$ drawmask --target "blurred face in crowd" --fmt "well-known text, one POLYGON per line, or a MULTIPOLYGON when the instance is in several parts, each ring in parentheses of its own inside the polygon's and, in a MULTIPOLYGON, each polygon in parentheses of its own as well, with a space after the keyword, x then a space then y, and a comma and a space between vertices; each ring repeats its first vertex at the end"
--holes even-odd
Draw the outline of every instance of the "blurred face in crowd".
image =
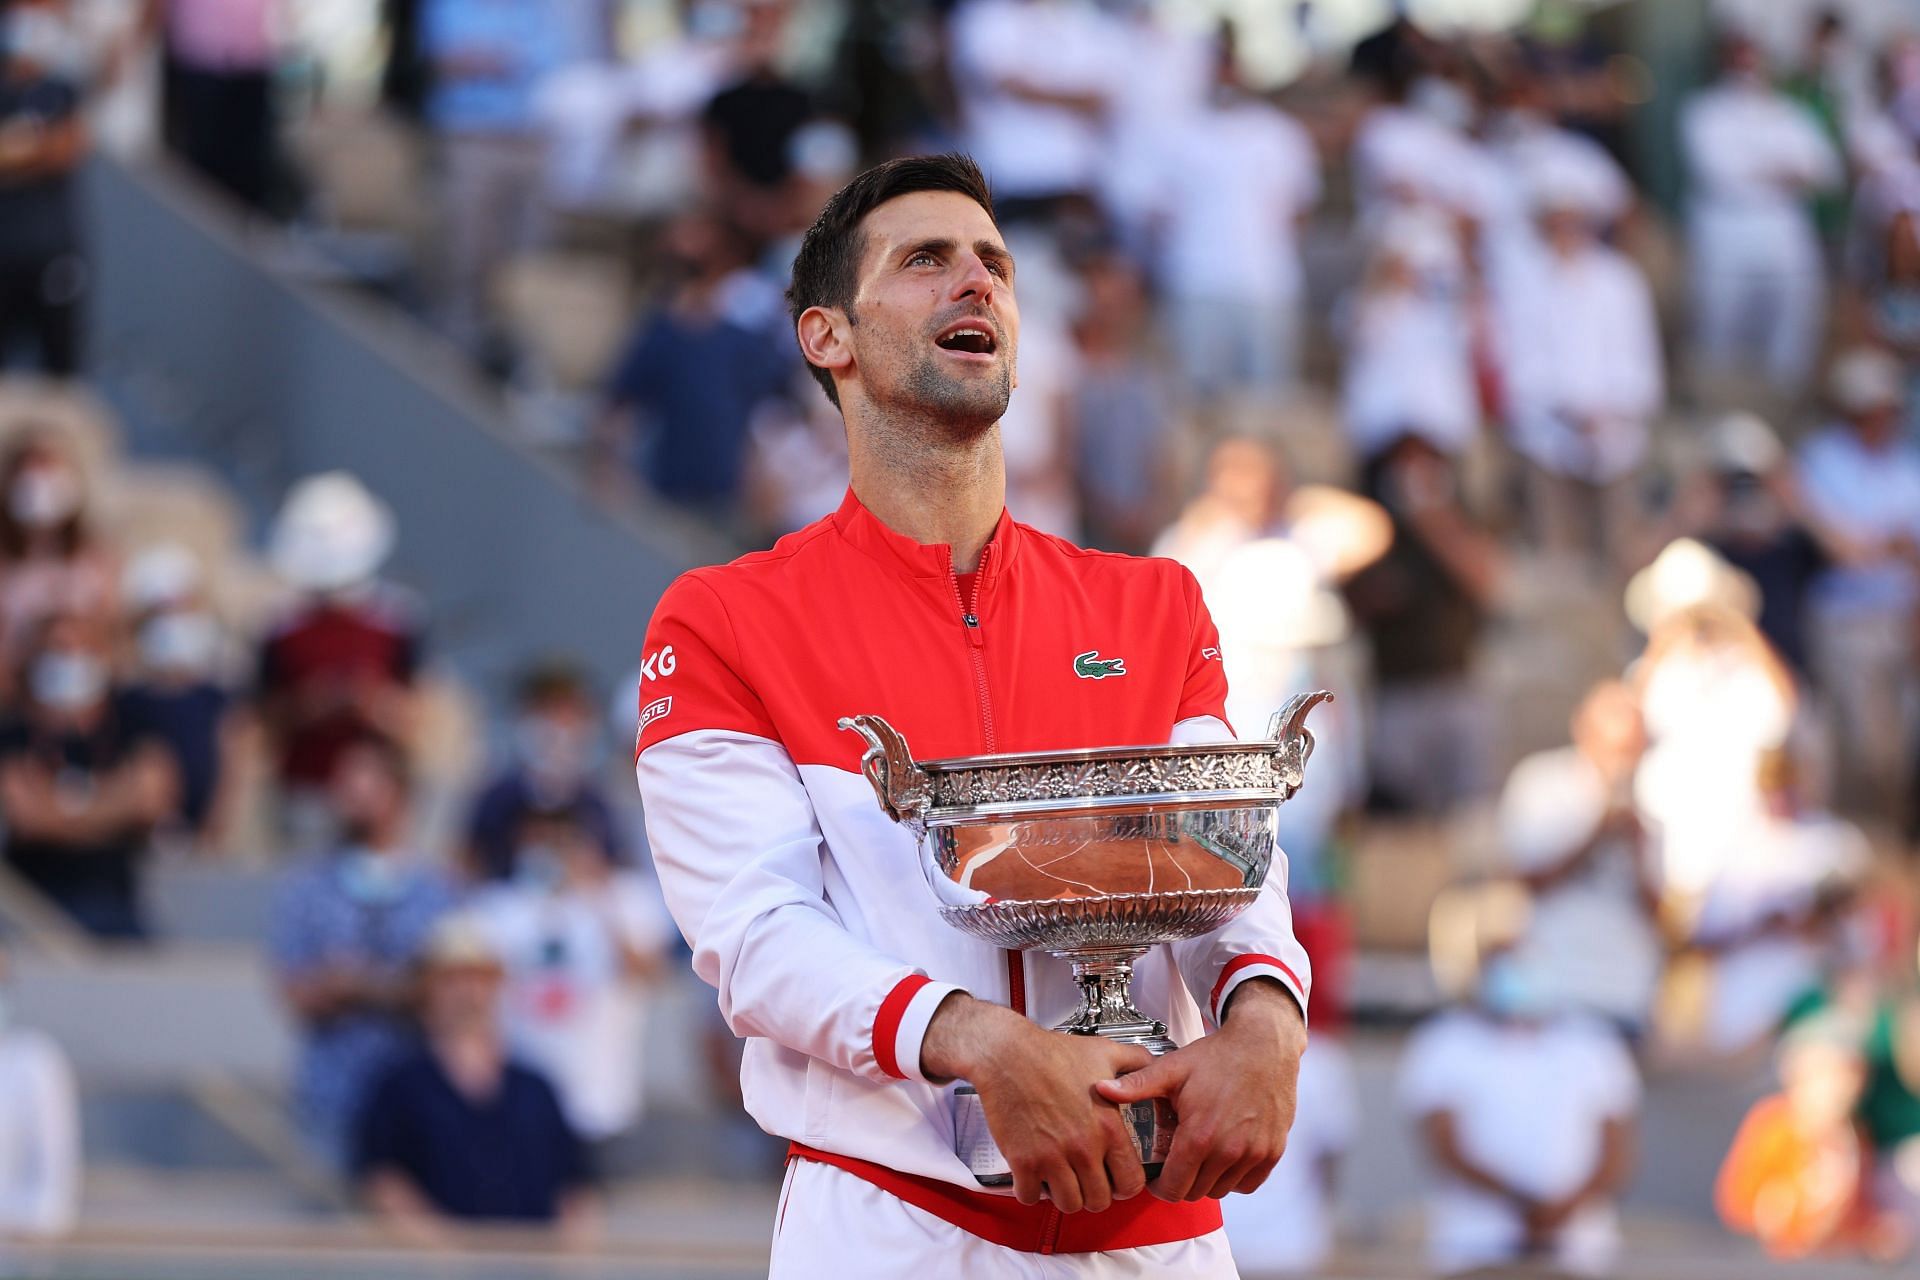
POLYGON ((452 962, 433 962, 425 971, 422 992, 422 1019, 431 1034, 456 1035, 497 1031, 499 1004, 504 975, 498 961, 475 958, 452 962))
POLYGON ((1723 41, 1721 56, 1723 73, 1730 79, 1753 82, 1761 80, 1765 73, 1764 59, 1757 44, 1744 36, 1731 36, 1723 41))
POLYGON ((1864 1083, 1864 1070, 1858 1054, 1841 1044, 1812 1040, 1787 1046, 1781 1056, 1780 1073, 1794 1117, 1804 1128, 1815 1129, 1847 1124, 1864 1083))
POLYGON ((538 785, 569 789, 580 784, 598 761, 598 721, 594 709, 583 696, 559 692, 526 704, 515 729, 516 746, 523 764, 538 785))
POLYGON ((1903 409, 1897 401, 1858 409, 1847 416, 1856 435, 1870 448, 1880 448, 1893 441, 1899 432, 1903 409))
POLYGON ((330 796, 343 843, 359 846, 384 847, 392 841, 405 814, 407 796, 406 783, 383 748, 359 742, 343 752, 330 784, 330 796))
POLYGON ((79 472, 60 450, 50 445, 36 444, 28 447, 18 456, 5 496, 8 514, 18 526, 35 533, 49 532, 61 527, 78 515, 84 495, 79 472))
POLYGON ((1004 413, 1015 384, 1019 317, 1013 293, 1014 262, 988 212, 968 196, 946 190, 902 195, 875 208, 861 223, 864 246, 854 304, 843 317, 823 310, 807 313, 832 323, 832 330, 808 345, 813 363, 842 372, 841 396, 851 419, 862 400, 885 418, 910 420, 949 442, 968 442, 992 428, 1004 413))
POLYGON ((111 659, 106 640, 97 627, 73 617, 51 622, 26 669, 26 690, 36 711, 43 717, 66 721, 85 720, 96 714, 104 704, 112 684, 111 659))
POLYGON ((1609 681, 1598 686, 1586 696, 1576 713, 1572 727, 1573 740, 1583 755, 1609 776, 1617 776, 1631 770, 1644 752, 1646 745, 1645 730, 1637 699, 1629 688, 1621 682, 1609 681))
POLYGON ((1587 216, 1577 208, 1569 206, 1547 208, 1541 212, 1539 223, 1543 237, 1554 251, 1563 256, 1569 256, 1586 247, 1593 239, 1587 216))
POLYGON ((571 817, 560 816, 548 818, 532 818, 521 826, 516 853, 516 874, 521 881, 533 887, 550 890, 591 888, 603 884, 612 866, 610 858, 596 836, 571 817))
POLYGON ((1286 481, 1282 468, 1272 451, 1253 440, 1231 439, 1218 445, 1208 462, 1208 493, 1254 528, 1265 529, 1277 516, 1286 481))

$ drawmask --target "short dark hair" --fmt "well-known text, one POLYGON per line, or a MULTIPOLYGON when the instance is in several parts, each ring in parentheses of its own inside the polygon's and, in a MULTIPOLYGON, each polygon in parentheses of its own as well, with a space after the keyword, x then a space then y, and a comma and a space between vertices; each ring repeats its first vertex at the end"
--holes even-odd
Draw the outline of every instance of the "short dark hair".
MULTIPOLYGON (((813 306, 841 308, 852 319, 858 272, 866 241, 861 225, 871 211, 892 199, 912 193, 950 191, 968 196, 994 218, 993 198, 986 179, 972 159, 959 153, 891 159, 863 172, 832 196, 804 237, 794 261, 787 297, 792 321, 813 306)), ((836 408, 840 404, 830 371, 810 364, 810 370, 836 408)))
POLYGON ((582 667, 568 658, 556 657, 542 660, 522 671, 517 683, 516 702, 521 709, 547 706, 564 701, 592 702, 592 695, 589 681, 582 667))

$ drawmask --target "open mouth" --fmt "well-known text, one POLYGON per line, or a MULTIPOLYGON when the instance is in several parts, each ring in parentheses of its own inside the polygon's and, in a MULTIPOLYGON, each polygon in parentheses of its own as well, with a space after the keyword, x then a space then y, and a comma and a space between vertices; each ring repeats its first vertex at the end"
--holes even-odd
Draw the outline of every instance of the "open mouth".
POLYGON ((963 323, 951 327, 935 339, 936 344, 944 350, 968 355, 989 356, 997 351, 997 341, 992 329, 982 324, 963 323))

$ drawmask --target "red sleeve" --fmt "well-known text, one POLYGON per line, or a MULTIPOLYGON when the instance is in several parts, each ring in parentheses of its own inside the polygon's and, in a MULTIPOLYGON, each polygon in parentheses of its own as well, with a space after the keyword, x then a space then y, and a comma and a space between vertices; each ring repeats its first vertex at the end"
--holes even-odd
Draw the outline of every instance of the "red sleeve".
POLYGON ((1219 635, 1204 601, 1197 580, 1187 568, 1181 566, 1178 571, 1190 621, 1186 672, 1176 722, 1198 717, 1214 717, 1226 724, 1225 701, 1228 687, 1222 660, 1219 635))
POLYGON ((649 625, 643 650, 638 697, 639 718, 635 755, 658 742, 695 730, 727 730, 778 740, 762 701, 743 676, 736 639, 725 608, 716 590, 695 573, 678 578, 661 598, 649 625))

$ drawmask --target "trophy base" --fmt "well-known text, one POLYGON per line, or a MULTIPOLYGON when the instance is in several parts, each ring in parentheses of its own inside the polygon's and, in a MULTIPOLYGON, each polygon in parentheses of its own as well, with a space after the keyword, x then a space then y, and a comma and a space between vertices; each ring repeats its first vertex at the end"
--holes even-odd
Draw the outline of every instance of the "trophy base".
MULTIPOLYGON (((1006 1187, 1014 1183, 1010 1168, 988 1128, 981 1099, 973 1086, 963 1083, 954 1092, 956 1153, 983 1187, 1006 1187)), ((1172 1106, 1166 1099, 1154 1097, 1119 1107, 1139 1152, 1145 1175, 1150 1180, 1158 1176, 1172 1144, 1177 1122, 1172 1106)), ((1099 1033, 1120 1042, 1138 1044, 1158 1056, 1175 1048, 1161 1024, 1147 1023, 1141 1028, 1124 1027, 1099 1033)), ((1085 1030, 1068 1034, 1094 1034, 1085 1030)))

